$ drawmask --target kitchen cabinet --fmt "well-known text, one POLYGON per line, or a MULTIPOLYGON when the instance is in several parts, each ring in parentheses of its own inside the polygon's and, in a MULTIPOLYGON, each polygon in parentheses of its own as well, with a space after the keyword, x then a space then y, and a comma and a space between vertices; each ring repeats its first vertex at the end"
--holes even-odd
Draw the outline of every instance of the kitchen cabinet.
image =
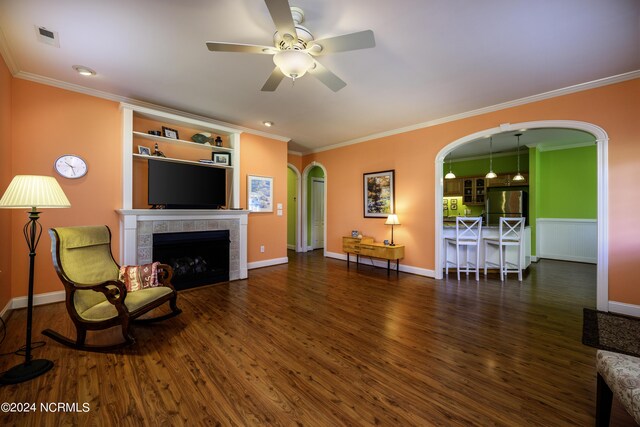
POLYGON ((448 197, 463 196, 463 180, 460 178, 456 178, 452 179, 444 179, 443 188, 443 196, 448 197))
POLYGON ((463 183, 463 204, 468 205, 484 205, 485 201, 485 184, 487 180, 483 177, 468 177, 462 179, 463 183))

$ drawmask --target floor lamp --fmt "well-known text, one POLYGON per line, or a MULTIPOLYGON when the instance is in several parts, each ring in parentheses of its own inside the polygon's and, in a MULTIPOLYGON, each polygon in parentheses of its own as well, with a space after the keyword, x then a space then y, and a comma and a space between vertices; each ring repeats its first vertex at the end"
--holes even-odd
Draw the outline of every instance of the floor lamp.
POLYGON ((45 359, 31 359, 31 338, 33 303, 34 264, 36 252, 36 248, 42 233, 42 227, 38 222, 40 212, 37 208, 70 208, 70 203, 57 181, 52 177, 45 176, 17 175, 12 180, 0 201, 0 208, 32 208, 28 213, 29 221, 25 224, 23 231, 29 250, 30 263, 29 269, 27 317, 25 354, 25 362, 15 366, 0 375, 0 384, 14 384, 24 382, 44 374, 53 367, 53 362, 45 359))

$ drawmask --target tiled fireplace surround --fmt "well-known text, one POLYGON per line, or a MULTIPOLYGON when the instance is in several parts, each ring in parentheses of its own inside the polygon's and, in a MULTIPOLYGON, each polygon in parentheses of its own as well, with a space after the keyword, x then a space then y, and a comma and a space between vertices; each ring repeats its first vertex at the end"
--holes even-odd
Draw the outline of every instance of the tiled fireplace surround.
POLYGON ((225 230, 229 230, 230 238, 230 255, 229 276, 230 280, 235 280, 247 278, 247 225, 248 211, 228 210, 156 210, 135 209, 131 210, 118 210, 121 220, 121 249, 122 263, 128 265, 145 264, 153 261, 152 249, 153 245, 153 234, 160 233, 225 230))

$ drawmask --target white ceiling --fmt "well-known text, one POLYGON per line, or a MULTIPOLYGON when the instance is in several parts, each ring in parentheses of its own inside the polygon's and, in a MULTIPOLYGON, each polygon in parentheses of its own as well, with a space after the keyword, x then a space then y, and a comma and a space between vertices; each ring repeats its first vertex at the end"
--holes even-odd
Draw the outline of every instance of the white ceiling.
POLYGON ((318 59, 348 84, 336 94, 309 75, 292 84, 287 78, 273 94, 259 91, 274 67, 269 55, 208 52, 205 41, 218 41, 270 45, 275 28, 263 0, 116 0, 102 1, 60 0, 0 0, 0 28, 6 40, 2 53, 19 76, 39 76, 169 107, 290 138, 289 149, 305 152, 359 138, 616 75, 640 70, 640 0, 394 0, 290 0, 305 11, 305 25, 317 39, 369 29, 375 33, 376 48, 327 55, 318 59), (35 25, 59 32, 59 49, 37 41, 35 25), (71 67, 77 63, 95 69, 99 75, 89 78, 79 76, 71 67), (264 119, 276 124, 270 129, 262 127, 264 119))

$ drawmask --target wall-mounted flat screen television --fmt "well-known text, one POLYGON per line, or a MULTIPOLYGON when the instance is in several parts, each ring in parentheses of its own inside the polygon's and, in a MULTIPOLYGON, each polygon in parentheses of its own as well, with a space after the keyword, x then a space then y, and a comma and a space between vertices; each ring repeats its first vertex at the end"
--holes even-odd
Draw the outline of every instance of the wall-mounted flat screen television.
POLYGON ((148 164, 148 203, 157 207, 161 206, 170 209, 216 209, 226 205, 226 169, 174 162, 155 160, 149 159, 148 164))

